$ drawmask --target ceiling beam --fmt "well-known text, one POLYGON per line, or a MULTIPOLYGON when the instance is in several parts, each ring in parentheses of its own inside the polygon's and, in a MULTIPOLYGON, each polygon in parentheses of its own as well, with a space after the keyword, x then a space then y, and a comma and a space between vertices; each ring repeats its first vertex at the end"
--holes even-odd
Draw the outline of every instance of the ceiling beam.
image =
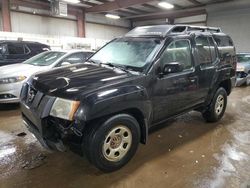
POLYGON ((92 6, 90 7, 94 6, 98 5, 98 4, 87 1, 82 0, 80 1, 83 5, 84 4, 88 6, 92 6))
POLYGON ((139 21, 150 20, 166 18, 175 18, 186 17, 198 15, 205 14, 207 13, 205 9, 192 9, 190 10, 177 10, 166 12, 155 13, 149 14, 138 16, 127 17, 127 19, 131 19, 133 21, 139 21))
POLYGON ((111 11, 123 8, 128 8, 128 7, 140 4, 146 3, 151 1, 153 0, 115 0, 115 1, 103 3, 104 4, 94 6, 90 8, 86 9, 86 12, 99 13, 97 12, 111 11))
POLYGON ((197 0, 187 0, 193 4, 198 5, 204 5, 202 3, 197 0))

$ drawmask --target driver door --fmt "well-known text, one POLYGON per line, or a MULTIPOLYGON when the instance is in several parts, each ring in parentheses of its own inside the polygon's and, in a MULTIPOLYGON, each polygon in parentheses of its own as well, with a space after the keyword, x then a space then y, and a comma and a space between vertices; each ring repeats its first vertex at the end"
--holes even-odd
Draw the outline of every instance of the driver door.
POLYGON ((195 105, 198 101, 197 100, 196 93, 198 89, 198 79, 195 73, 195 69, 193 60, 191 43, 189 39, 178 39, 171 42, 166 48, 161 55, 159 62, 162 71, 164 66, 164 65, 175 62, 182 64, 183 68, 180 72, 170 73, 160 76, 157 80, 153 87, 153 118, 154 123, 164 120, 171 116, 176 115, 190 108, 195 105))

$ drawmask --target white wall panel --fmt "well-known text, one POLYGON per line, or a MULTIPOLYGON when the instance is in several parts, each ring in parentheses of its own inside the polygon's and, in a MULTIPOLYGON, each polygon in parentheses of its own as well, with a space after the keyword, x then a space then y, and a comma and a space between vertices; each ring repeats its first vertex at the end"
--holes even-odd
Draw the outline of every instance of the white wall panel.
POLYGON ((91 23, 86 23, 86 37, 89 38, 101 39, 106 40, 110 40, 116 37, 121 36, 122 36, 130 30, 125 28, 120 27, 104 25, 91 23))
POLYGON ((44 17, 41 16, 22 13, 16 12, 11 12, 11 20, 12 30, 13 32, 26 33, 32 33, 45 35, 66 36, 77 36, 77 26, 76 21, 59 19, 58 18, 44 17))
POLYGON ((241 9, 228 11, 224 11, 214 12, 208 13, 208 25, 211 26, 215 26, 220 27, 223 31, 231 36, 236 46, 236 50, 239 52, 250 52, 250 8, 246 8, 248 9, 241 9))

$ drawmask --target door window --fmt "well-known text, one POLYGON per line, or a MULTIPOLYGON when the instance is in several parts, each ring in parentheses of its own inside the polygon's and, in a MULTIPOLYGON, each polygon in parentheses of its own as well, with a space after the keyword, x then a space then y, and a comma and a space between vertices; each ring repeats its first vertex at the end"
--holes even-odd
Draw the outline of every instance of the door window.
POLYGON ((58 66, 62 66, 63 63, 67 63, 72 64, 82 63, 83 62, 85 57, 83 53, 76 53, 74 54, 73 54, 65 58, 60 62, 58 66))
POLYGON ((160 62, 162 65, 174 62, 177 62, 182 64, 184 68, 185 69, 183 70, 192 68, 192 61, 191 52, 191 48, 189 40, 176 40, 178 41, 174 41, 166 48, 161 57, 160 62))
POLYGON ((8 51, 10 55, 20 55, 24 54, 24 48, 23 44, 8 44, 8 51))
POLYGON ((211 64, 212 63, 210 51, 210 47, 207 37, 201 36, 200 36, 195 39, 196 43, 196 46, 198 51, 198 55, 200 62, 201 65, 211 64))
POLYGON ((217 58, 217 55, 215 45, 213 40, 212 37, 207 38, 209 39, 209 45, 211 54, 211 58, 212 62, 215 62, 217 58))

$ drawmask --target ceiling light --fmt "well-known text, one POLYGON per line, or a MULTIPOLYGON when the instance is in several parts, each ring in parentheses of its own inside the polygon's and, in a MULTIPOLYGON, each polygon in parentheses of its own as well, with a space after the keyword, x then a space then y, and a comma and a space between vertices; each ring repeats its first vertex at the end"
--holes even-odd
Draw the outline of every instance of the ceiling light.
POLYGON ((111 14, 106 14, 105 16, 112 19, 120 19, 120 16, 111 14))
POLYGON ((64 2, 71 3, 75 4, 80 3, 80 0, 63 0, 64 2))
POLYGON ((173 9, 174 7, 175 6, 167 2, 159 2, 158 4, 159 6, 164 8, 167 9, 173 9))

